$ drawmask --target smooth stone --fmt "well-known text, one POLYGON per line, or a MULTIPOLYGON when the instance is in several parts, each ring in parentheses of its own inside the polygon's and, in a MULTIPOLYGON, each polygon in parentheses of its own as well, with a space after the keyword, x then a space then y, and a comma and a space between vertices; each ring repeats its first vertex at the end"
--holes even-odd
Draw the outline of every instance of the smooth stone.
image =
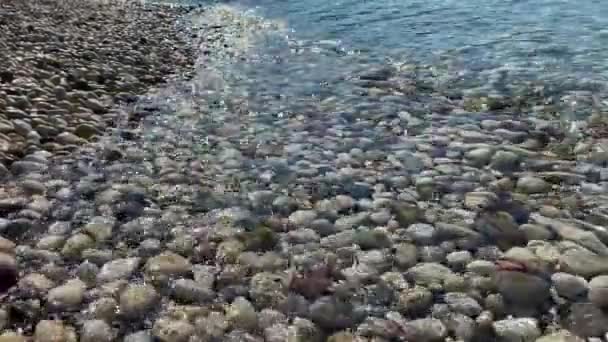
POLYGON ((151 285, 130 284, 120 293, 119 302, 120 311, 123 316, 129 319, 135 319, 146 315, 154 306, 157 302, 159 298, 157 291, 151 285))
POLYGON ((34 342, 59 342, 57 341, 66 342, 76 342, 76 336, 74 330, 68 328, 64 325, 62 321, 54 320, 42 320, 36 324, 34 335, 34 342))
POLYGON ((444 341, 448 334, 448 330, 441 320, 432 318, 422 318, 413 320, 403 323, 403 328, 405 337, 407 341, 434 342, 439 342, 444 341))
POLYGON ((161 342, 188 342, 192 336, 196 332, 194 326, 185 320, 177 320, 166 318, 159 318, 154 324, 152 331, 153 336, 161 342))
POLYGON ((254 307, 248 300, 243 297, 237 297, 228 308, 226 311, 226 319, 230 322, 236 327, 247 331, 251 330, 255 330, 258 324, 257 321, 257 314, 254 307))
POLYGON ((47 300, 49 305, 55 308, 63 308, 61 309, 75 308, 79 307, 83 300, 86 288, 86 284, 79 279, 73 279, 68 281, 64 285, 51 289, 48 293, 47 300))
POLYGON ((148 260, 144 267, 146 274, 154 280, 162 280, 173 277, 183 276, 192 271, 192 265, 187 259, 175 253, 167 251, 149 259, 148 260))
POLYGON ((497 151, 493 156, 490 163, 490 168, 503 172, 510 172, 515 171, 519 168, 520 158, 517 154, 509 151, 497 151))
POLYGON ((518 179, 516 186, 517 191, 527 194, 545 193, 551 190, 552 187, 551 184, 540 178, 530 176, 526 176, 518 179))
MULTIPOLYGON (((12 241, 8 239, 1 236, 0 237, 0 253, 13 254, 17 245, 12 241)), ((1 222, 0 226, 2 226, 1 222)))
POLYGON ((530 318, 514 318, 512 319, 508 319, 497 321, 492 324, 494 331, 501 342, 533 342, 542 335, 536 319, 530 318))
POLYGON ((334 297, 325 296, 318 299, 310 306, 310 319, 320 327, 323 329, 330 329, 337 330, 344 329, 351 326, 356 322, 356 318, 353 313, 353 308, 352 303, 342 301, 334 297))
POLYGON ((566 298, 570 300, 575 300, 583 296, 587 293, 589 286, 588 282, 582 277, 562 272, 552 274, 551 278, 553 285, 556 290, 557 294, 562 297, 566 298))
POLYGON ((141 331, 135 332, 128 335, 124 337, 123 342, 153 342, 153 338, 150 332, 143 330, 141 331))
POLYGON ((436 228, 432 225, 423 223, 414 223, 408 227, 405 231, 406 235, 412 239, 417 245, 430 245, 435 243, 437 239, 438 232, 436 228))
POLYGON ((190 303, 201 303, 213 300, 216 295, 211 288, 208 288, 191 279, 179 279, 174 282, 172 287, 173 291, 172 293, 175 298, 183 302, 190 303))
POLYGON ((489 163, 491 159, 494 152, 491 148, 485 148, 477 148, 469 151, 465 154, 465 158, 472 164, 479 167, 483 166, 489 163))
POLYGON ((530 216, 537 222, 551 228, 554 231, 564 240, 572 241, 592 251, 593 252, 603 256, 608 256, 608 247, 593 232, 584 230, 571 223, 562 221, 562 220, 550 218, 535 214, 530 216))
POLYGON ((497 271, 495 278, 496 286, 498 291, 505 300, 506 304, 510 306, 511 311, 516 311, 520 310, 527 311, 535 311, 550 299, 550 292, 551 284, 546 280, 540 277, 531 274, 515 271, 497 271))
POLYGON ((114 341, 114 333, 109 325, 105 321, 101 320, 89 320, 84 322, 80 334, 80 342, 110 342, 114 341))
POLYGON ((289 222, 293 224, 294 226, 299 227, 307 227, 316 219, 318 215, 316 211, 312 210, 298 210, 294 212, 289 216, 289 222))
POLYGON ((115 220, 113 218, 109 218, 98 216, 91 219, 85 226, 82 230, 94 238, 98 242, 102 242, 107 240, 111 238, 112 236, 113 225, 115 224, 115 220))
POLYGON ((608 307, 608 275, 600 275, 602 276, 597 276, 591 279, 589 283, 589 288, 588 297, 589 301, 600 308, 604 308, 608 307))
POLYGON ((535 342, 585 342, 583 339, 575 335, 571 332, 567 330, 559 330, 559 331, 543 336, 535 340, 535 342))
POLYGON ((95 243, 93 239, 89 236, 81 233, 78 233, 69 238, 65 243, 61 251, 61 254, 69 258, 77 258, 81 256, 82 251, 93 247, 95 243))
POLYGON ((594 276, 604 274, 608 274, 608 257, 595 254, 588 250, 581 248, 572 248, 574 249, 569 249, 560 254, 559 259, 560 270, 572 274, 581 276, 587 279, 594 276))
POLYGON ((464 203, 465 208, 473 210, 479 210, 489 208, 495 204, 499 200, 495 193, 488 192, 469 192, 465 194, 464 203))
POLYGON ((97 300, 90 303, 89 308, 92 318, 97 319, 101 319, 110 322, 116 318, 118 309, 118 302, 114 298, 102 297, 97 300))
POLYGON ((442 285, 449 277, 455 274, 447 267, 443 265, 438 263, 431 262, 429 263, 420 263, 410 268, 406 273, 406 277, 410 279, 415 283, 421 285, 442 285))
POLYGON ((520 230, 518 225, 514 218, 509 213, 502 211, 497 212, 486 212, 475 218, 475 228, 491 242, 495 243, 500 248, 504 250, 516 246, 524 245, 526 242, 524 233, 520 230))
POLYGON ((608 315, 601 309, 591 303, 585 302, 574 302, 570 307, 569 312, 562 323, 565 328, 577 335, 584 338, 591 337, 603 337, 608 331, 608 315))
POLYGON ((480 304, 474 299, 464 293, 453 292, 445 294, 444 299, 445 302, 450 308, 453 312, 456 312, 472 317, 479 315, 483 310, 480 304))
POLYGON ((101 283, 114 281, 120 279, 127 279, 132 276, 138 268, 140 264, 140 258, 135 257, 131 258, 117 259, 111 261, 104 264, 97 276, 97 281, 101 283))
POLYGON ((416 246, 412 244, 406 243, 401 243, 403 244, 398 244, 394 246, 395 250, 395 260, 398 267, 402 269, 408 269, 416 264, 418 260, 418 250, 416 246))

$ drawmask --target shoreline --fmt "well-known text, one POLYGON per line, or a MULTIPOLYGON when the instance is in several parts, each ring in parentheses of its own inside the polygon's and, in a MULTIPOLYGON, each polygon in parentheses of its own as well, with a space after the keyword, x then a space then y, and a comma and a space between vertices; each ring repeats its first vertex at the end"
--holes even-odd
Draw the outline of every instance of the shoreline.
MULTIPOLYGON (((42 85, 40 93, 6 96, 14 106, 23 95, 33 108, 32 121, 66 115, 49 111, 51 94, 77 107, 76 112, 94 117, 96 131, 86 141, 74 139, 50 152, 33 152, 13 162, 0 194, 0 342, 51 341, 111 342, 267 341, 271 342, 456 341, 581 342, 581 337, 601 337, 608 331, 605 293, 608 286, 608 152, 597 149, 603 138, 584 127, 573 133, 555 118, 543 119, 523 114, 543 98, 539 95, 520 106, 517 98, 451 96, 424 83, 429 76, 418 76, 416 65, 365 67, 353 74, 342 97, 281 99, 265 82, 273 74, 239 74, 233 63, 259 71, 267 56, 248 56, 258 33, 284 27, 219 4, 200 11, 193 27, 176 33, 173 23, 186 9, 134 8, 124 16, 98 19, 111 25, 104 49, 117 53, 83 59, 69 62, 44 58, 44 65, 61 73, 64 65, 103 70, 115 67, 115 77, 65 74, 65 80, 42 85), (147 30, 132 27, 136 23, 151 30, 135 51, 114 28, 122 28, 137 42, 147 30), (131 53, 154 48, 159 58, 143 65, 131 53), (174 62, 168 50, 177 43, 184 62, 176 69, 162 68, 174 62), (133 104, 114 104, 126 88, 133 104), (117 77, 131 70, 140 80, 117 77), (166 83, 156 82, 178 70, 166 83), (158 77, 146 78, 150 69, 158 77)), ((88 118, 78 115, 59 126, 74 135, 88 118)), ((97 38, 87 38, 82 44, 72 37, 69 52, 78 55, 97 38)), ((97 21, 70 25, 79 34, 97 21)), ((10 118, 18 137, 28 127, 10 118)), ((31 74, 14 71, 15 81, 31 74)), ((72 9, 83 16, 87 9, 72 9)))

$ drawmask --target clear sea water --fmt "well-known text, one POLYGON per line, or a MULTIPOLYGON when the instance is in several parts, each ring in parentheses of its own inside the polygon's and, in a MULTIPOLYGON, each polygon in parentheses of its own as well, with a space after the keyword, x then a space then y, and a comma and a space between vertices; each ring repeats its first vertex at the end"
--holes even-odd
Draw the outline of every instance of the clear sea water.
POLYGON ((293 38, 310 41, 334 41, 339 43, 340 48, 361 53, 369 58, 382 59, 391 58, 401 60, 405 58, 421 62, 433 63, 449 59, 452 66, 475 72, 500 68, 517 70, 529 77, 563 79, 570 78, 606 81, 608 74, 608 2, 595 0, 346 0, 307 0, 303 1, 259 0, 240 0, 239 4, 254 8, 263 15, 285 21, 291 29, 293 38))
POLYGON ((284 98, 304 95, 324 97, 348 93, 348 88, 342 81, 345 76, 379 64, 407 62, 426 65, 431 74, 427 79, 467 92, 509 93, 515 84, 525 82, 540 83, 562 90, 577 91, 584 90, 605 95, 608 74, 608 2, 593 0, 409 0, 307 0, 303 1, 283 0, 235 0, 229 4, 253 10, 256 14, 284 23, 288 29, 286 36, 266 38, 258 47, 259 58, 254 66, 250 61, 241 66, 259 87, 284 98))

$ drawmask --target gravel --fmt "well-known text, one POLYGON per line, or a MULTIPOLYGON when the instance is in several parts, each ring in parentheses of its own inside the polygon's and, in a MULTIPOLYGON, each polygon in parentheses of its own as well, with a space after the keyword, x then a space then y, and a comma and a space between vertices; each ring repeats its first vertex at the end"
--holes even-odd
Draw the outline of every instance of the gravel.
POLYGON ((545 99, 478 96, 471 88, 459 96, 447 96, 440 72, 417 64, 391 65, 363 64, 348 53, 340 58, 353 69, 318 97, 302 96, 301 90, 311 86, 309 53, 325 56, 336 54, 310 42, 291 41, 283 25, 220 3, 199 8, 127 3, 124 8, 96 3, 62 4, 12 0, 3 5, 0 22, 5 31, 0 46, 8 56, 0 62, 0 286, 0 341, 283 341, 295 338, 304 341, 580 341, 583 337, 604 339, 608 329, 606 293, 608 270, 608 199, 603 154, 594 147, 607 143, 593 128, 574 138, 555 120, 535 116, 545 99), (283 60, 256 47, 278 41, 287 44, 290 58, 283 60), (289 72, 288 82, 279 81, 284 65, 289 72), (520 103, 530 100, 534 111, 520 103))

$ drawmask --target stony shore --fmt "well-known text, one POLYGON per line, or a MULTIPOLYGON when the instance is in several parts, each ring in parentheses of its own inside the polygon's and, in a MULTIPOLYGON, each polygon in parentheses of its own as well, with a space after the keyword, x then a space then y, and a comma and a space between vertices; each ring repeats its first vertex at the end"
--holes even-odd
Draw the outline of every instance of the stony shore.
POLYGON ((183 76, 191 69, 194 58, 189 33, 178 27, 179 19, 189 9, 160 6, 148 6, 141 8, 130 2, 123 6, 103 4, 99 1, 3 0, 0 4, 0 27, 2 33, 0 43, 0 178, 7 175, 6 166, 32 152, 42 150, 55 154, 68 153, 77 146, 92 140, 117 121, 116 104, 133 102, 138 94, 153 86, 165 81, 168 76, 176 74, 183 76))
MULTIPOLYGON (((139 109, 125 111, 142 120, 101 138, 79 137, 80 118, 58 126, 80 139, 66 144, 55 139, 36 145, 29 136, 11 132, 6 137, 22 137, 32 148, 13 158, 6 172, 11 174, 0 191, 0 289, 4 293, 0 307, 0 342, 38 341, 289 342, 438 342, 443 341, 554 342, 605 341, 608 330, 608 162, 601 112, 577 133, 558 121, 510 113, 514 100, 483 97, 448 96, 439 89, 430 89, 414 65, 375 67, 353 75, 353 95, 319 101, 292 99, 299 109, 268 121, 241 114, 260 104, 235 93, 225 109, 212 100, 223 88, 204 89, 214 69, 231 59, 246 61, 249 33, 263 31, 273 25, 221 5, 202 12, 196 22, 201 31, 202 51, 190 80, 179 86, 148 93, 137 101, 139 109), (253 125, 262 135, 246 136, 253 125)), ((80 96, 74 105, 96 118, 98 135, 123 109, 111 105, 150 86, 144 75, 131 71, 139 80, 136 88, 123 88, 125 80, 85 82, 105 95, 104 113, 95 113, 80 96)), ((30 109, 38 103, 64 103, 52 93, 58 84, 49 84, 40 95, 25 98, 30 109)), ((174 65, 158 43, 158 62, 145 67, 164 76, 163 65, 174 65)), ((159 13, 178 16, 180 10, 134 10, 130 15, 156 18, 159 13)), ((187 40, 183 44, 184 68, 193 63, 187 40)), ((29 132, 38 132, 35 117, 53 117, 47 113, 32 115, 29 132)), ((172 29, 150 24, 163 35, 174 37, 172 29)), ((65 93, 80 94, 66 76, 65 93)), ((12 106, 7 112, 41 113, 12 106)), ((261 96, 263 104, 273 107, 273 102, 261 96)), ((257 80, 244 78, 256 90, 257 80)), ((27 118, 7 118, 16 129, 15 121, 27 118)), ((7 103, 17 97, 7 92, 7 103)))

